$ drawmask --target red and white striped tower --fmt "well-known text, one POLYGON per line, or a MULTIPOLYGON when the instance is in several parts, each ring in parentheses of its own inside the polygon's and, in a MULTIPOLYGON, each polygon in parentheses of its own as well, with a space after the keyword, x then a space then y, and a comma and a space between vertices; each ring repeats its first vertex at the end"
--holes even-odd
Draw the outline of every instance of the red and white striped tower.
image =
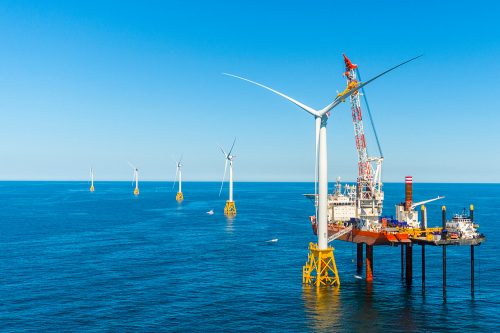
POLYGON ((406 176, 405 179, 405 211, 407 211, 411 210, 412 202, 412 176, 406 176))

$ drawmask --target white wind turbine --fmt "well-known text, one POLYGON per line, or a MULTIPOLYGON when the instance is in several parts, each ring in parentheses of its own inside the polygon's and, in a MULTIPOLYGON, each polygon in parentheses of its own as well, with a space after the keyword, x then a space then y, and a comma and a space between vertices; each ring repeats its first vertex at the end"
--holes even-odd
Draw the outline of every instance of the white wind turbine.
POLYGON ((226 201, 224 212, 226 215, 231 216, 236 215, 236 209, 235 204, 233 198, 233 159, 236 157, 232 153, 235 144, 236 138, 235 138, 231 147, 228 154, 223 149, 220 145, 219 147, 225 158, 225 166, 223 178, 219 193, 220 197, 225 180, 227 168, 229 162, 229 200, 226 201))
POLYGON ((178 161, 176 161, 174 160, 176 164, 176 176, 172 188, 176 187, 175 186, 176 181, 178 181, 178 191, 176 195, 176 200, 179 202, 183 201, 184 197, 183 198, 182 187, 182 154, 180 158, 178 161))
POLYGON ((139 185, 138 187, 139 179, 139 172, 138 168, 137 168, 129 162, 128 163, 133 170, 133 182, 135 182, 135 188, 133 193, 137 196, 138 194, 139 196, 139 185))
POLYGON ((94 187, 94 174, 92 166, 90 169, 90 175, 91 181, 90 192, 94 192, 95 188, 94 187))
POLYGON ((312 108, 282 93, 264 85, 248 79, 238 76, 232 74, 224 73, 223 74, 249 82, 268 90, 282 97, 303 109, 315 118, 315 124, 316 132, 315 136, 316 144, 316 168, 318 175, 318 195, 317 220, 318 250, 326 250, 328 247, 328 188, 327 162, 327 129, 326 127, 330 111, 336 107, 352 94, 363 87, 385 74, 421 56, 418 56, 404 62, 387 70, 367 81, 363 83, 359 83, 355 86, 339 94, 330 104, 319 110, 312 108))

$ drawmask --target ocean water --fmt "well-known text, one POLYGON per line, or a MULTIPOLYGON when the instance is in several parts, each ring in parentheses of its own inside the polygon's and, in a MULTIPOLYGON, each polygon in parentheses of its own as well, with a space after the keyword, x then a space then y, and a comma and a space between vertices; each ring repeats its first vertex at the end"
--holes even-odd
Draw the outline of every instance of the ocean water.
MULTIPOLYGON (((396 247, 374 247, 374 284, 355 278, 356 247, 349 243, 334 242, 336 260, 341 280, 340 289, 312 290, 301 285, 301 269, 306 260, 308 243, 315 239, 307 218, 313 211, 312 203, 301 196, 312 191, 312 183, 235 183, 235 198, 238 214, 233 220, 223 216, 224 198, 218 198, 219 183, 184 183, 185 202, 178 204, 169 183, 143 182, 140 197, 133 197, 131 182, 96 182, 96 192, 90 194, 87 182, 0 182, 0 332, 33 331, 125 331, 132 332, 187 331, 207 332, 262 331, 333 332, 428 331, 497 332, 500 328, 500 260, 498 254, 500 240, 494 236, 500 222, 500 184, 414 184, 414 200, 418 201, 439 195, 447 196, 443 201, 428 204, 429 225, 440 225, 440 205, 446 204, 451 215, 474 202, 476 220, 488 240, 476 249, 476 291, 474 300, 470 295, 470 247, 448 247, 448 298, 445 304, 442 300, 441 248, 426 247, 426 295, 421 295, 420 246, 413 249, 413 287, 407 288, 400 276, 400 250, 396 247), (215 215, 205 214, 213 208, 215 215), (276 238, 280 241, 272 243, 267 241, 276 238)), ((404 184, 385 184, 385 214, 393 215, 393 205, 404 198, 404 184)))

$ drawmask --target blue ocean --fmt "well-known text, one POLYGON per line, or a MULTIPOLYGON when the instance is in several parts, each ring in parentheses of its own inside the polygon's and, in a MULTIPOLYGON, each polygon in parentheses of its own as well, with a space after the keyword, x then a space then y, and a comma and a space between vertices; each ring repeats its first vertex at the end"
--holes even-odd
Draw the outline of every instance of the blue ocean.
MULTIPOLYGON (((308 218, 314 211, 312 203, 301 195, 314 190, 312 183, 235 183, 236 218, 228 219, 223 214, 225 196, 218 197, 220 183, 204 182, 187 182, 183 184, 184 202, 177 204, 171 182, 144 182, 140 184, 141 194, 134 198, 131 182, 97 182, 95 192, 90 194, 88 182, 0 182, 0 332, 62 332, 66 331, 113 332, 262 332, 435 332, 450 331, 473 332, 497 332, 500 328, 500 260, 498 254, 500 239, 494 234, 500 223, 500 184, 414 184, 414 198, 416 202, 443 194, 446 199, 428 204, 429 226, 440 224, 441 205, 446 205, 450 215, 474 203, 475 219, 488 240, 475 249, 476 290, 474 300, 470 294, 470 247, 449 246, 447 252, 447 303, 442 300, 441 248, 426 246, 426 294, 422 294, 421 281, 420 246, 415 246, 413 252, 413 286, 407 289, 400 275, 400 249, 396 247, 374 247, 374 281, 371 285, 356 277, 356 245, 339 241, 333 243, 341 281, 340 289, 315 290, 301 285, 302 267, 307 259, 308 243, 315 240, 308 218), (212 209, 216 212, 212 215, 205 213, 212 209)), ((394 215, 394 205, 404 199, 404 184, 388 183, 385 187, 385 215, 394 215)))

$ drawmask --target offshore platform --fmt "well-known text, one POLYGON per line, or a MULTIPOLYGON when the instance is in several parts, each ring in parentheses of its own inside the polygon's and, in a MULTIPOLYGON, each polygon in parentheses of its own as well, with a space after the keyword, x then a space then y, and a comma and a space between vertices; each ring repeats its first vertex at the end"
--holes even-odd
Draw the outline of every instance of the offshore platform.
MULTIPOLYGON (((441 196, 420 202, 413 202, 413 179, 410 175, 405 177, 405 200, 395 206, 395 216, 382 217, 384 195, 381 178, 383 157, 380 145, 366 97, 363 91, 357 90, 349 96, 354 128, 355 143, 358 156, 358 177, 355 185, 342 185, 338 179, 333 193, 328 195, 328 242, 339 240, 357 243, 357 274, 361 276, 364 265, 366 282, 373 282, 374 275, 373 246, 385 245, 401 247, 401 276, 404 277, 408 286, 412 283, 413 246, 421 245, 422 265, 422 287, 425 294, 425 245, 442 247, 443 291, 443 299, 446 300, 446 250, 448 245, 470 245, 471 277, 471 295, 474 296, 474 247, 485 241, 485 236, 478 232, 478 226, 474 220, 474 207, 470 204, 470 210, 454 215, 449 221, 446 214, 446 207, 442 205, 442 220, 439 226, 429 227, 425 203, 443 199, 441 196), (379 156, 368 156, 361 105, 361 96, 365 96, 365 102, 378 148, 379 156), (365 266, 363 263, 363 246, 366 248, 365 266), (415 209, 420 206, 420 213, 415 209)), ((359 73, 358 66, 354 64, 344 55, 346 70, 344 74, 347 81, 347 92, 359 85, 359 73)), ((313 263, 309 260, 303 268, 303 283, 317 285, 318 278, 311 276, 313 263)), ((314 234, 318 234, 317 216, 313 215, 310 220, 314 234)), ((317 208, 318 202, 318 194, 306 194, 305 196, 313 200, 317 208)))

